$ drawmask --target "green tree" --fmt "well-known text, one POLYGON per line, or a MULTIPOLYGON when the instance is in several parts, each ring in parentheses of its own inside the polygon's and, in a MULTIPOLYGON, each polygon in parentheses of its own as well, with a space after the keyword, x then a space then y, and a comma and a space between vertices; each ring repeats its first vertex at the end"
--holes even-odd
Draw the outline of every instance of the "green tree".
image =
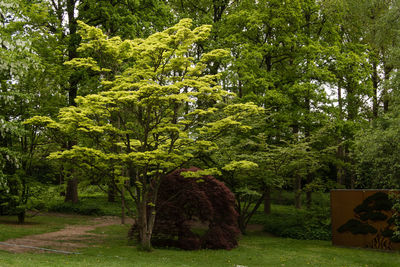
MULTIPOLYGON (((70 105, 75 105, 75 100, 76 96, 89 94, 99 91, 99 83, 100 77, 94 72, 81 69, 80 70, 64 65, 64 62, 71 60, 74 58, 89 55, 79 55, 77 49, 80 43, 80 37, 77 33, 77 20, 82 20, 90 25, 98 27, 104 30, 108 36, 112 36, 119 35, 123 38, 127 38, 144 37, 161 29, 170 23, 171 17, 168 6, 165 2, 156 0, 152 1, 98 1, 86 0, 82 1, 74 0, 68 0, 64 1, 36 1, 41 5, 47 7, 46 11, 49 19, 42 24, 50 31, 54 44, 54 49, 59 52, 59 56, 56 60, 52 60, 53 64, 49 64, 52 69, 58 68, 59 69, 54 75, 53 83, 63 92, 65 99, 61 106, 70 105)), ((78 202, 78 186, 79 179, 72 171, 68 177, 63 177, 67 180, 66 201, 78 202)), ((75 140, 66 140, 64 146, 69 147, 74 146, 75 140)), ((118 72, 114 71, 108 75, 114 75, 118 72)), ((100 52, 98 57, 102 56, 100 52)))
POLYGON ((262 149, 261 140, 255 136, 259 131, 258 127, 259 122, 265 120, 265 115, 260 113, 260 116, 254 117, 246 123, 253 128, 247 131, 238 131, 232 130, 223 137, 219 138, 217 142, 219 149, 209 154, 201 155, 202 164, 208 167, 217 166, 221 171, 221 175, 217 177, 227 185, 235 195, 235 207, 239 215, 238 220, 239 229, 245 235, 247 226, 252 217, 266 198, 270 188, 276 188, 283 184, 283 180, 275 177, 270 176, 266 169, 268 168, 267 157, 262 149))
POLYGON ((52 50, 52 39, 46 27, 43 26, 48 19, 46 6, 35 3, 27 3, 23 1, 4 1, 0 6, 0 18, 2 26, 0 30, 1 39, 0 48, 1 61, 0 66, 0 163, 0 189, 5 197, 1 204, 8 213, 17 214, 20 222, 24 221, 25 211, 29 206, 29 199, 32 194, 32 185, 37 183, 41 179, 35 170, 48 168, 48 161, 40 160, 43 155, 43 149, 38 149, 38 145, 41 141, 36 131, 21 122, 33 115, 52 115, 57 108, 60 100, 60 95, 57 88, 51 88, 52 84, 49 80, 55 68, 49 68, 45 72, 47 61, 43 58, 47 55, 47 59, 56 57, 52 50))
MULTIPOLYGON (((216 84, 216 75, 204 75, 207 61, 226 55, 225 50, 214 50, 198 59, 188 56, 188 52, 196 42, 206 40, 210 31, 210 26, 202 26, 191 30, 191 20, 187 19, 166 30, 152 35, 146 39, 122 40, 117 37, 109 39, 98 29, 81 24, 83 39, 91 40, 82 45, 82 49, 93 46, 101 39, 109 42, 117 55, 133 64, 113 80, 102 82, 109 87, 108 91, 77 98, 77 105, 62 109, 57 122, 45 117, 34 117, 27 122, 52 128, 56 128, 63 132, 77 134, 79 142, 70 149, 51 154, 51 158, 67 159, 96 158, 104 162, 116 162, 114 171, 118 176, 121 185, 129 192, 135 203, 140 242, 147 251, 151 248, 151 238, 155 217, 156 196, 162 177, 185 163, 199 153, 215 149, 216 145, 212 140, 231 127, 248 128, 239 121, 260 110, 252 104, 227 104, 233 96, 216 84), (198 103, 205 104, 212 107, 203 108, 198 103)), ((108 71, 99 68, 93 58, 78 58, 68 63, 73 65, 89 67, 95 70, 108 71)), ((212 172, 212 169, 189 174, 197 176, 212 172)))
POLYGON ((371 125, 359 131, 355 139, 355 143, 353 152, 356 160, 357 180, 357 187, 362 188, 398 188, 400 183, 399 176, 400 171, 399 160, 399 134, 400 129, 398 125, 400 121, 399 112, 396 107, 396 110, 390 112, 383 117, 377 120, 371 125))
POLYGON ((115 1, 99 0, 101 1, 91 0, 85 0, 80 2, 77 8, 79 12, 79 19, 92 26, 99 27, 109 36, 119 36, 123 39, 144 38, 154 33, 163 29, 171 24, 173 19, 169 4, 165 1, 153 0, 141 0, 137 1, 131 0, 125 1, 119 0, 115 1))
MULTIPOLYGON (((240 2, 230 8, 221 26, 223 35, 222 43, 231 49, 233 63, 228 66, 226 84, 229 89, 237 93, 243 102, 252 101, 267 109, 268 116, 260 132, 265 139, 264 143, 285 148, 289 144, 297 144, 308 143, 311 136, 328 123, 329 106, 331 102, 326 92, 325 88, 333 86, 336 78, 331 66, 335 54, 338 49, 338 36, 335 23, 323 8, 321 1, 256 1, 249 0, 240 2)), ((312 183, 313 176, 309 174, 305 177, 298 176, 292 186, 296 191, 301 192, 301 185, 305 183, 312 183)), ((306 194, 310 200, 312 194, 306 194)))

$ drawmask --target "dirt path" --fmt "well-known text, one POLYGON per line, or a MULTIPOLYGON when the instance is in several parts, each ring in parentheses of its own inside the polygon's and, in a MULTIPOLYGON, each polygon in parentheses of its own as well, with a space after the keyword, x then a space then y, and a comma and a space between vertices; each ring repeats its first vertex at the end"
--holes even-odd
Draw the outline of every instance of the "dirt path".
POLYGON ((21 253, 30 251, 41 252, 46 252, 43 250, 33 249, 27 247, 37 247, 70 252, 73 252, 82 247, 87 247, 89 242, 102 238, 100 234, 90 233, 89 231, 95 230, 96 228, 101 227, 119 224, 121 223, 121 219, 117 217, 107 216, 92 219, 88 225, 70 225, 63 229, 55 232, 26 236, 21 238, 11 239, 3 242, 11 245, 0 244, 0 250, 3 250, 16 253, 21 253), (26 247, 16 246, 21 245, 26 247))

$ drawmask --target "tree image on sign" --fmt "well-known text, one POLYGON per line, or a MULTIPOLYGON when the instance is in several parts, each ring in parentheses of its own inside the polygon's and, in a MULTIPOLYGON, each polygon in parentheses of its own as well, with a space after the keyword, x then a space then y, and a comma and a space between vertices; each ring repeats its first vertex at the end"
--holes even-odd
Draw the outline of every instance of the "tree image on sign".
POLYGON ((361 204, 354 208, 355 216, 356 219, 350 219, 336 230, 340 233, 349 232, 356 235, 359 234, 364 235, 371 234, 375 234, 375 236, 367 247, 379 249, 392 249, 392 242, 400 242, 397 238, 394 237, 394 220, 391 215, 393 206, 392 202, 389 198, 388 194, 383 192, 378 192, 366 198, 361 204))
MULTIPOLYGON (((115 63, 124 65, 124 71, 119 75, 108 79, 106 73, 111 70, 99 66, 95 59, 90 57, 72 59, 68 64, 75 68, 86 68, 102 74, 102 87, 99 93, 76 98, 77 105, 61 109, 57 121, 47 117, 33 117, 25 123, 42 127, 44 131, 48 130, 71 134, 77 142, 73 147, 52 153, 50 158, 69 164, 72 170, 93 168, 99 170, 109 169, 100 178, 107 183, 107 179, 115 179, 117 186, 123 188, 135 203, 136 217, 141 246, 146 250, 151 250, 151 239, 156 217, 158 191, 162 185, 161 181, 169 173, 178 168, 201 153, 207 153, 217 148, 215 141, 219 136, 232 129, 250 129, 242 122, 247 118, 263 110, 252 103, 240 104, 233 104, 234 94, 222 89, 218 82, 219 75, 208 75, 207 62, 226 57, 228 53, 220 48, 198 56, 195 52, 197 44, 206 40, 212 27, 207 24, 193 29, 191 19, 184 19, 174 26, 163 31, 152 35, 146 39, 122 40, 118 37, 110 38, 99 29, 80 22, 82 41, 79 51, 83 56, 86 51, 107 48, 110 53, 114 55, 115 63)), ((214 168, 189 173, 195 178, 219 172, 214 168)))
MULTIPOLYGON (((201 171, 198 168, 192 167, 189 169, 183 169, 177 170, 169 174, 162 179, 157 199, 158 205, 156 209, 157 215, 153 232, 153 238, 152 242, 155 246, 166 247, 176 247, 187 250, 206 249, 232 249, 238 245, 237 238, 240 232, 237 222, 238 220, 238 214, 235 208, 235 196, 226 185, 215 178, 208 175, 197 178, 184 178, 185 173, 201 171)), ((129 234, 130 238, 139 237, 136 224, 134 225, 129 234)))

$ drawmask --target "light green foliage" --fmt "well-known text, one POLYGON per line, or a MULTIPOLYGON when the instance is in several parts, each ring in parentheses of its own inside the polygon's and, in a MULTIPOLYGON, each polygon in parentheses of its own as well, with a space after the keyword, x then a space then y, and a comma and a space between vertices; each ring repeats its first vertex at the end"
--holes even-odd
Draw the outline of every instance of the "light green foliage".
MULTIPOLYGON (((258 132, 254 134, 253 141, 265 145, 256 147, 253 154, 259 153, 259 157, 265 159, 261 166, 275 166, 273 160, 291 146, 298 146, 299 150, 293 148, 287 153, 302 151, 303 144, 309 144, 304 154, 313 156, 302 158, 302 155, 295 155, 283 165, 276 168, 267 167, 264 173, 271 179, 281 180, 276 184, 282 184, 284 179, 288 183, 295 176, 310 183, 314 178, 313 174, 323 161, 318 159, 316 149, 309 139, 331 122, 329 117, 337 113, 332 104, 332 97, 328 96, 326 88, 335 88, 338 79, 335 70, 339 66, 353 64, 359 82, 368 75, 355 68, 367 60, 358 54, 351 58, 343 53, 342 55, 337 14, 330 14, 325 1, 260 1, 246 0, 230 7, 221 27, 221 43, 231 49, 233 63, 228 66, 226 86, 238 94, 243 102, 251 101, 266 108, 268 116, 257 128, 258 132), (308 172, 304 172, 305 167, 297 169, 294 165, 298 164, 305 166, 311 161, 320 162, 308 172), (286 169, 286 174, 280 173, 279 169, 286 169), (290 161, 293 166, 287 168, 290 161), (299 162, 304 159, 307 163, 299 162), (274 149, 267 149, 268 145, 274 149)), ((330 143, 320 144, 320 149, 337 145, 330 143)), ((353 70, 347 70, 346 74, 351 75, 353 70)))
POLYGON ((233 161, 230 163, 227 164, 222 168, 226 171, 250 171, 257 168, 259 166, 255 163, 250 161, 244 160, 240 160, 242 161, 233 161))
MULTIPOLYGON (((101 42, 111 50, 118 60, 126 60, 134 63, 112 80, 103 82, 109 90, 76 99, 77 107, 72 106, 61 109, 57 122, 45 117, 34 117, 26 123, 37 125, 46 125, 49 129, 56 128, 63 133, 76 136, 79 141, 72 149, 51 153, 51 158, 70 162, 81 168, 112 168, 111 172, 105 173, 104 179, 113 175, 120 180, 129 180, 131 185, 127 187, 136 202, 138 214, 138 224, 151 230, 154 216, 146 217, 147 212, 153 213, 155 208, 147 203, 156 203, 157 188, 161 178, 166 174, 182 165, 200 153, 208 152, 217 148, 213 140, 223 132, 233 128, 246 130, 248 126, 242 125, 241 121, 247 117, 258 113, 263 110, 252 104, 230 104, 233 94, 223 90, 216 82, 218 75, 204 75, 207 61, 228 54, 223 50, 212 51, 197 59, 191 57, 189 53, 195 43, 206 39, 211 29, 208 25, 191 30, 191 20, 185 19, 169 29, 152 35, 146 39, 126 40, 122 42, 117 38, 107 38, 96 29, 83 25, 83 39, 89 41, 81 46, 80 50, 91 49, 101 42), (205 104, 211 108, 204 108, 198 103, 205 104)), ((95 61, 84 59, 75 59, 68 63, 80 67, 96 68, 95 61)))
POLYGON ((266 154, 267 167, 267 171, 272 177, 284 179, 286 183, 290 184, 291 181, 297 177, 305 178, 309 174, 314 173, 320 166, 318 160, 318 152, 312 149, 311 143, 307 142, 300 142, 298 143, 289 143, 285 146, 268 146, 265 148, 266 154))
POLYGON ((235 207, 239 215, 238 222, 239 227, 242 233, 246 233, 246 228, 251 218, 262 202, 267 188, 278 187, 283 181, 279 182, 264 171, 268 166, 265 161, 265 155, 259 149, 260 145, 259 140, 255 140, 254 133, 259 131, 258 127, 261 121, 265 120, 265 116, 261 113, 259 116, 255 116, 251 121, 247 121, 248 125, 251 125, 251 129, 237 131, 233 129, 225 136, 219 138, 218 143, 219 149, 209 154, 203 154, 201 158, 203 162, 206 166, 218 166, 221 170, 221 175, 217 177, 223 181, 231 190, 235 195, 235 207))
POLYGON ((370 123, 367 123, 358 129, 355 138, 354 146, 352 151, 356 162, 357 186, 369 188, 398 188, 400 182, 398 178, 399 173, 398 154, 399 114, 398 101, 399 97, 398 86, 398 71, 399 63, 397 53, 398 49, 397 34, 399 25, 399 18, 393 14, 397 13, 400 7, 398 1, 360 1, 360 8, 355 8, 355 3, 350 1, 350 7, 355 13, 351 15, 358 18, 357 22, 365 24, 365 27, 360 29, 365 36, 364 43, 366 43, 371 50, 369 54, 372 67, 372 74, 371 78, 374 83, 374 114, 375 120, 370 123), (361 12, 368 10, 370 16, 362 16, 361 12))

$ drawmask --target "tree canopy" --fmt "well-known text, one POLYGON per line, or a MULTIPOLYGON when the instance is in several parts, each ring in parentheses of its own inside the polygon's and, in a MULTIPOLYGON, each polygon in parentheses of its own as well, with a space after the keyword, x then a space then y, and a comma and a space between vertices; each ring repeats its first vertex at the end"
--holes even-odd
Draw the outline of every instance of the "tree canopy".
POLYGON ((110 198, 127 193, 134 201, 144 247, 149 248, 158 188, 161 178, 177 169, 197 166, 204 171, 184 174, 189 177, 213 174, 218 179, 225 182, 235 194, 240 228, 243 233, 251 217, 262 204, 268 213, 271 190, 293 190, 295 207, 301 208, 301 194, 306 193, 307 207, 312 201, 312 192, 339 188, 399 188, 397 156, 399 76, 399 1, 379 0, 292 0, 188 1, 119 1, 68 0, 64 1, 18 1, 4 0, 0 4, 0 183, 2 213, 20 214, 21 222, 36 188, 58 184, 67 201, 78 202, 78 183, 84 181, 108 189, 110 198))
MULTIPOLYGON (((232 94, 222 89, 216 81, 218 75, 204 75, 207 61, 228 55, 225 50, 214 50, 197 58, 189 55, 196 42, 206 40, 210 31, 210 26, 201 26, 191 30, 191 20, 185 19, 165 31, 153 34, 149 38, 122 41, 119 37, 109 38, 98 29, 81 23, 83 42, 79 50, 94 49, 101 43, 105 45, 115 57, 117 61, 126 61, 129 66, 119 75, 112 80, 105 80, 101 83, 108 89, 99 93, 76 98, 77 106, 61 108, 57 122, 48 117, 32 117, 27 123, 43 126, 51 131, 55 129, 80 141, 70 149, 52 153, 49 157, 71 162, 71 166, 101 168, 105 165, 113 167, 111 174, 128 190, 135 201, 141 240, 144 248, 150 248, 150 239, 155 217, 155 206, 157 193, 162 177, 181 166, 200 153, 217 149, 215 139, 233 127, 245 130, 249 127, 242 124, 242 120, 263 110, 252 104, 232 104, 232 94)), ((106 72, 110 70, 99 67, 93 58, 76 58, 66 63, 78 67, 86 67, 95 71, 106 72)), ((215 172, 214 168, 186 175, 203 175, 215 172)))

